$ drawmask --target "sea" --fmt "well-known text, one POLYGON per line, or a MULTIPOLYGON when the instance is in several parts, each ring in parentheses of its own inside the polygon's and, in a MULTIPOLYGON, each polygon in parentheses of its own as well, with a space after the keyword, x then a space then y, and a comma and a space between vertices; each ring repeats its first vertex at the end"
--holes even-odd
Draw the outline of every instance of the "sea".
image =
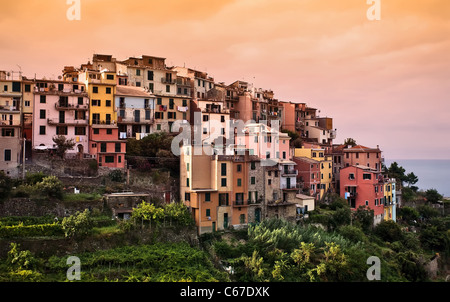
POLYGON ((421 190, 425 191, 429 189, 436 189, 439 193, 445 197, 450 197, 450 160, 442 160, 438 159, 434 160, 424 159, 386 159, 385 164, 387 168, 394 162, 396 162, 406 170, 405 174, 413 172, 418 177, 419 181, 415 185, 421 190))

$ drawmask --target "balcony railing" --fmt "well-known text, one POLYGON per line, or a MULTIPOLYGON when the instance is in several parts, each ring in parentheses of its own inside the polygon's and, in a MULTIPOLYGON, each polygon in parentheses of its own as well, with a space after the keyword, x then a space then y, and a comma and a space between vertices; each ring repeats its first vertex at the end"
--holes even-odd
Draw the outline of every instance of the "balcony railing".
POLYGON ((55 103, 55 108, 58 110, 87 110, 89 106, 84 104, 83 105, 75 104, 77 105, 65 103, 61 103, 57 102, 59 103, 55 103))
POLYGON ((118 123, 125 124, 136 124, 149 125, 154 123, 154 119, 153 118, 149 119, 140 119, 142 118, 137 119, 133 117, 133 118, 118 117, 118 123))
POLYGON ((294 169, 285 169, 283 170, 282 171, 282 176, 296 176, 298 175, 298 171, 294 169))
POLYGON ((50 125, 71 125, 78 126, 76 125, 84 126, 88 125, 88 121, 87 119, 73 120, 64 120, 64 121, 57 119, 49 119, 51 118, 47 119, 47 123, 50 125))
POLYGON ((164 84, 176 84, 176 80, 174 79, 167 78, 163 77, 162 79, 161 77, 161 82, 164 84))

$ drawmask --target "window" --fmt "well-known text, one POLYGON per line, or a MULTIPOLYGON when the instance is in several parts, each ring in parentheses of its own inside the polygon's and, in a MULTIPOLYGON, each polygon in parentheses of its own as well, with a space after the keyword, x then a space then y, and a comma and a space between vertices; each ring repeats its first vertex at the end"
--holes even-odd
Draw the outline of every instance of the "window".
POLYGON ((112 129, 106 129, 107 136, 108 135, 112 135, 113 131, 112 133, 112 129))
POLYGON ((45 119, 46 117, 46 110, 42 110, 41 108, 40 113, 40 119, 45 119))
POLYGON ((40 95, 40 103, 46 103, 46 95, 40 95))
POLYGON ((25 92, 31 92, 31 85, 27 84, 25 86, 25 92))
POLYGON ((84 127, 75 127, 75 135, 86 135, 86 128, 84 127))
POLYGON ((157 98, 157 105, 162 105, 162 98, 157 98))
POLYGON ((242 180, 243 179, 239 178, 237 180, 237 186, 240 187, 242 186, 242 180))
POLYGON ((186 186, 189 187, 190 185, 189 178, 186 178, 186 186))
POLYGON ((211 216, 210 213, 210 209, 206 209, 206 215, 207 217, 211 216))
POLYGON ((245 222, 245 214, 241 214, 240 217, 240 224, 244 224, 245 222))
POLYGON ((225 178, 221 178, 221 185, 222 187, 226 187, 227 185, 227 179, 225 178))
POLYGON ((101 151, 99 152, 107 152, 107 144, 105 143, 101 143, 101 151))
POLYGON ((92 106, 101 106, 101 100, 92 99, 91 102, 92 106))
POLYGON ((141 74, 141 70, 140 69, 136 69, 136 76, 140 76, 141 74))
POLYGON ((111 87, 106 87, 106 94, 111 94, 111 87))
POLYGON ((253 186, 256 182, 256 178, 255 177, 251 177, 251 183, 253 186))
POLYGON ((237 172, 241 172, 242 170, 242 166, 243 165, 239 164, 237 166, 237 172))
POLYGON ((371 180, 371 174, 365 173, 363 175, 363 180, 371 180))
POLYGON ((78 105, 83 105, 83 97, 78 97, 78 105))
POLYGON ((148 71, 147 74, 148 80, 149 80, 153 81, 154 77, 153 71, 148 71))
POLYGON ((46 133, 46 126, 40 126, 39 130, 39 134, 41 135, 45 135, 46 133))
POLYGON ((121 151, 121 143, 115 143, 115 151, 116 153, 120 153, 121 151))
POLYGON ((105 163, 114 163, 114 156, 105 156, 105 163))
POLYGON ((94 134, 99 134, 99 129, 98 128, 94 128, 93 131, 94 134))
POLYGON ((271 179, 268 179, 268 185, 271 185, 271 179))
POLYGON ((355 178, 355 176, 352 172, 351 174, 350 172, 349 177, 350 180, 354 180, 355 178))
POLYGON ((210 193, 205 193, 205 202, 210 202, 211 200, 211 198, 210 193))
POLYGON ((4 161, 11 161, 11 150, 9 149, 5 149, 4 152, 4 161))
POLYGON ((26 100, 24 102, 24 106, 26 107, 30 107, 31 104, 30 101, 26 100))
POLYGON ((207 128, 203 128, 203 134, 207 134, 207 128))
POLYGON ((283 151, 283 159, 286 159, 286 153, 287 152, 283 151))
POLYGON ((105 103, 106 107, 111 107, 111 100, 106 100, 106 105, 105 103))
POLYGON ((182 102, 182 106, 185 107, 187 106, 187 100, 183 99, 182 102))
POLYGON ((174 109, 174 99, 169 99, 169 109, 174 109))
POLYGON ((114 75, 110 74, 106 75, 107 80, 114 80, 114 75))
POLYGON ((190 201, 190 193, 185 192, 185 201, 190 201))
POLYGON ((93 88, 93 93, 98 93, 98 88, 99 87, 95 86, 93 88))
POLYGON ((14 129, 12 129, 2 128, 2 137, 14 137, 14 129))
POLYGON ((251 170, 255 170, 256 169, 256 165, 255 162, 251 162, 251 170))
POLYGON ((68 131, 68 127, 66 126, 57 126, 56 129, 56 134, 59 135, 67 135, 68 131))
POLYGON ((367 199, 365 202, 366 207, 367 206, 369 205, 369 201, 367 199))
POLYGON ((189 171, 190 167, 190 163, 187 163, 186 166, 186 171, 190 172, 189 171))
POLYGON ((166 92, 169 93, 170 93, 170 85, 166 85, 166 92))
POLYGON ((221 117, 221 121, 222 123, 225 122, 225 116, 222 115, 221 117))
POLYGON ((205 122, 209 121, 209 116, 207 115, 203 115, 203 121, 205 122))
POLYGON ((21 92, 21 82, 13 82, 12 85, 12 91, 15 92, 21 92))
POLYGON ((151 111, 149 110, 145 110, 145 120, 150 120, 151 118, 151 111))
POLYGON ((228 206, 229 202, 229 194, 227 193, 219 193, 219 206, 228 206))
POLYGON ((227 174, 227 170, 226 172, 227 166, 227 164, 225 163, 221 163, 221 176, 226 176, 227 174))
POLYGON ((359 153, 356 153, 356 158, 359 159, 359 153))

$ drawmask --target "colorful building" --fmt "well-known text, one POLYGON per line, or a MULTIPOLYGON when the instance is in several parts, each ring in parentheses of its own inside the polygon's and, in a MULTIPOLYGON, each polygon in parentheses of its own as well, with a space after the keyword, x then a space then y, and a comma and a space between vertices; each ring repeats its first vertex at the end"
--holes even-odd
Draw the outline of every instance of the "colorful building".
MULTIPOLYGON (((326 149, 314 144, 306 144, 301 148, 296 148, 294 151, 294 156, 297 158, 308 158, 317 161, 320 167, 319 179, 320 183, 318 189, 316 186, 316 182, 312 183, 313 178, 312 174, 310 180, 306 177, 303 179, 305 180, 315 187, 310 189, 316 189, 318 193, 316 196, 319 200, 323 198, 325 194, 332 191, 332 157, 326 154, 326 149)), ((312 165, 316 164, 313 161, 311 164, 312 165)))
POLYGON ((22 136, 22 113, 21 109, 22 105, 22 80, 21 76, 15 77, 8 72, 0 71, 0 126, 1 132, 0 155, 0 171, 3 171, 7 176, 16 177, 20 174, 19 167, 22 161, 22 147, 23 143, 22 136))
POLYGON ((89 114, 89 99, 84 85, 77 82, 58 81, 46 80, 36 80, 35 87, 34 111, 32 124, 33 126, 32 143, 33 149, 40 150, 52 150, 56 149, 56 145, 53 140, 53 138, 60 135, 64 136, 69 140, 73 140, 76 144, 73 149, 66 152, 69 157, 71 155, 83 158, 85 154, 89 154, 89 133, 88 128, 89 124, 88 120, 89 114))
POLYGON ((118 85, 116 88, 115 103, 117 107, 118 117, 119 139, 133 138, 140 139, 155 131, 153 126, 154 124, 155 99, 153 95, 146 91, 142 88, 138 87, 118 85))
POLYGON ((364 206, 368 207, 374 211, 374 223, 376 224, 382 221, 385 215, 384 205, 385 195, 385 183, 384 178, 381 172, 362 165, 344 167, 340 172, 340 196, 347 200, 352 210, 356 210, 359 206, 364 206))

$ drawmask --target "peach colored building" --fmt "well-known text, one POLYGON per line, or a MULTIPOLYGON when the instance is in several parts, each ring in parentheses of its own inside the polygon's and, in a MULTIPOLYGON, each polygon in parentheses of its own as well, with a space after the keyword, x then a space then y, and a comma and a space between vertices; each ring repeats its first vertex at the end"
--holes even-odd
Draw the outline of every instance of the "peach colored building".
POLYGON ((375 148, 371 148, 360 145, 355 145, 357 146, 342 149, 344 166, 360 165, 368 167, 377 171, 381 171, 381 164, 383 160, 381 155, 381 151, 378 146, 375 148))
POLYGON ((90 148, 89 150, 92 157, 97 159, 99 166, 114 168, 125 168, 126 166, 125 156, 126 152, 126 141, 117 139, 119 135, 117 126, 111 125, 100 125, 94 124, 90 127, 89 140, 90 148))

